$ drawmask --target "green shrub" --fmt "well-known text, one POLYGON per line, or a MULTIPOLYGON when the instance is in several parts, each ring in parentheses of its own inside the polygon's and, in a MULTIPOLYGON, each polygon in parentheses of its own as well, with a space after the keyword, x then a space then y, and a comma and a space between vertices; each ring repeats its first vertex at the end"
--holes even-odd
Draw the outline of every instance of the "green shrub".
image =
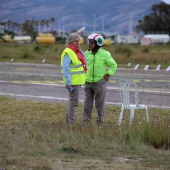
POLYGON ((129 48, 125 47, 126 48, 121 47, 117 47, 115 50, 115 53, 125 54, 128 59, 131 55, 132 53, 132 52, 129 48))
POLYGON ((35 52, 40 52, 41 51, 41 47, 39 46, 35 46, 34 49, 35 52))
POLYGON ((148 48, 144 48, 143 50, 142 48, 142 53, 149 53, 150 52, 148 48))
POLYGON ((21 58, 26 59, 31 58, 33 57, 29 54, 31 53, 25 52, 21 55, 21 58))

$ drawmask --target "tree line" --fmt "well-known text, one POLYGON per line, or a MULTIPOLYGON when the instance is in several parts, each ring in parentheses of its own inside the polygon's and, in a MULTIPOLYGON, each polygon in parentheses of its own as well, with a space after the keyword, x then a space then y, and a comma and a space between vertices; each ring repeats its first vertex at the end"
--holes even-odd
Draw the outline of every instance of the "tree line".
POLYGON ((21 23, 15 22, 10 20, 2 22, 0 22, 0 25, 4 26, 5 32, 13 35, 29 35, 33 37, 36 37, 38 32, 47 33, 53 33, 51 34, 56 35, 59 33, 53 29, 54 27, 55 18, 53 18, 53 17, 48 20, 26 20, 25 22, 21 23))
POLYGON ((146 34, 151 33, 166 33, 170 35, 170 5, 167 4, 162 2, 163 3, 157 4, 152 5, 151 12, 149 15, 144 16, 143 20, 139 20, 137 25, 136 28, 137 32, 142 31, 146 34))

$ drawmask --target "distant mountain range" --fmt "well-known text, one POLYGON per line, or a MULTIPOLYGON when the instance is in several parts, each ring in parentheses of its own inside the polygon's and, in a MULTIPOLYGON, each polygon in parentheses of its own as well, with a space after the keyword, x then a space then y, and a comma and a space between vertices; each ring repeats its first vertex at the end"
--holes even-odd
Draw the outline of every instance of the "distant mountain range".
POLYGON ((0 0, 0 22, 10 20, 22 23, 28 19, 32 20, 49 20, 53 17, 55 20, 54 29, 59 30, 65 31, 69 33, 73 30, 77 30, 84 26, 86 32, 110 32, 114 34, 119 32, 120 34, 127 33, 133 31, 133 27, 136 26, 138 20, 143 18, 145 15, 150 14, 152 5, 161 3, 161 0, 0 0))

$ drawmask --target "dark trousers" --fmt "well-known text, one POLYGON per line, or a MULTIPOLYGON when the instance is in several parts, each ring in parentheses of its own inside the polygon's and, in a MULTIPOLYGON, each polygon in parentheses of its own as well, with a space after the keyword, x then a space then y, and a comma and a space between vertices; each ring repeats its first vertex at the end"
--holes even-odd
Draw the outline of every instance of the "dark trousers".
POLYGON ((75 86, 71 86, 75 89, 71 92, 69 92, 69 100, 67 109, 66 114, 66 123, 67 125, 71 123, 74 123, 75 121, 75 117, 76 107, 78 106, 79 98, 80 85, 73 85, 75 86))
POLYGON ((105 105, 106 87, 106 81, 103 79, 98 82, 94 83, 88 83, 87 81, 84 88, 85 92, 84 109, 84 121, 90 121, 91 119, 93 106, 94 100, 95 102, 95 106, 97 110, 98 114, 97 121, 98 123, 103 121, 103 117, 105 112, 105 105))

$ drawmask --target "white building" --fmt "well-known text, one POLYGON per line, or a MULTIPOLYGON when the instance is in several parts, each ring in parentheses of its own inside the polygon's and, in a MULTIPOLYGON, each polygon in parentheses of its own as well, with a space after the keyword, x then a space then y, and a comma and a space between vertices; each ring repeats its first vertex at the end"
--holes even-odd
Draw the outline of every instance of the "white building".
POLYGON ((143 38, 149 39, 150 39, 150 40, 152 44, 161 43, 168 43, 170 40, 170 36, 167 34, 148 34, 143 36, 145 37, 143 38))
POLYGON ((140 40, 139 36, 136 34, 130 34, 128 35, 116 35, 115 38, 115 43, 120 44, 139 44, 140 40))

